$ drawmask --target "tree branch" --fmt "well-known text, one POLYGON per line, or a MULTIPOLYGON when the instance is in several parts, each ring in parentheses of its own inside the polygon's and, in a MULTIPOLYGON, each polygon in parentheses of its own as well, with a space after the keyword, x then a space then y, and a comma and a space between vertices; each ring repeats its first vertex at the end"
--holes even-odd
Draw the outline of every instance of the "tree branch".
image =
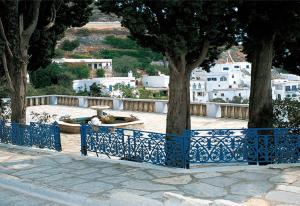
POLYGON ((56 18, 56 10, 54 2, 51 7, 51 17, 49 19, 49 23, 45 26, 44 26, 43 30, 45 31, 49 29, 54 26, 56 18))
POLYGON ((2 22, 2 21, 0 16, 0 34, 4 41, 5 41, 6 47, 7 50, 10 57, 11 59, 13 56, 12 51, 11 51, 9 42, 8 41, 5 34, 4 28, 2 22))
POLYGON ((24 37, 26 41, 30 41, 29 40, 37 25, 39 15, 39 11, 41 0, 36 0, 32 2, 32 17, 28 26, 26 27, 28 28, 24 28, 24 31, 22 33, 23 39, 24 37))
POLYGON ((8 85, 8 89, 9 89, 11 93, 15 92, 12 82, 9 71, 7 65, 7 63, 5 53, 3 53, 2 56, 2 62, 5 73, 6 78, 8 85))
POLYGON ((206 40, 208 39, 204 40, 203 44, 202 49, 198 58, 192 63, 190 63, 187 67, 190 69, 188 70, 192 70, 202 64, 206 57, 208 52, 209 47, 209 43, 210 44, 208 40, 206 40))

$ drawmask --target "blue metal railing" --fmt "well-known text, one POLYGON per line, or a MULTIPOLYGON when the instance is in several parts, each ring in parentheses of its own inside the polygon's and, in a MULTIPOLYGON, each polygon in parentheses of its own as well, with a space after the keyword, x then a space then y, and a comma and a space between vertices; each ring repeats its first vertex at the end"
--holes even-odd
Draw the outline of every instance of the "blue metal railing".
POLYGON ((245 162, 251 164, 290 163, 294 163, 299 162, 300 152, 300 129, 277 128, 226 129, 190 130, 179 136, 174 135, 119 128, 98 127, 87 125, 81 125, 81 148, 82 154, 87 155, 87 151, 119 157, 129 160, 140 162, 146 162, 154 164, 188 168, 190 164, 219 163, 228 163, 245 162))
POLYGON ((31 123, 28 125, 24 125, 13 122, 9 123, 3 122, 5 121, 0 121, 0 143, 9 143, 14 145, 25 146, 36 146, 34 147, 53 149, 58 151, 62 150, 61 146, 60 131, 59 125, 56 122, 52 124, 31 123))

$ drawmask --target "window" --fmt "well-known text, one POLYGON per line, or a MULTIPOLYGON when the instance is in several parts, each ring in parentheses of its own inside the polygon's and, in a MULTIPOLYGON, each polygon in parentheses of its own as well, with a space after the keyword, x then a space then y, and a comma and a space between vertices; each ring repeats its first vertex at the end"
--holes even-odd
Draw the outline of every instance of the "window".
POLYGON ((97 64, 94 64, 94 69, 97 69, 97 64))
POLYGON ((296 85, 292 85, 292 91, 296 91, 297 90, 297 86, 296 85))
POLYGON ((92 64, 88 64, 89 67, 92 67, 92 64))
POLYGON ((217 86, 220 87, 220 85, 217 86))
POLYGON ((288 98, 292 97, 288 94, 288 95, 285 96, 288 98))
POLYGON ((282 90, 282 85, 275 85, 275 90, 282 90))
POLYGON ((221 93, 221 96, 224 97, 224 93, 221 93))
POLYGON ((291 90, 290 86, 285 86, 285 91, 291 91, 291 90))
POLYGON ((238 97, 241 97, 241 93, 237 94, 240 96, 238 97))
POLYGON ((193 89, 196 89, 196 84, 194 82, 193 86, 193 89))
POLYGON ((228 71, 229 69, 229 67, 223 67, 223 71, 228 71))
POLYGON ((296 94, 292 94, 292 97, 296 97, 296 94))
POLYGON ((279 93, 277 99, 281 100, 281 95, 279 93))
POLYGON ((224 76, 223 75, 220 79, 220 81, 227 81, 227 78, 224 76))
POLYGON ((250 67, 250 65, 246 65, 246 68, 249 69, 250 67))
POLYGON ((234 68, 240 68, 240 66, 234 66, 234 68))
POLYGON ((201 89, 201 84, 199 82, 198 86, 198 89, 201 89))
POLYGON ((207 78, 207 81, 217 81, 217 78, 207 78))
POLYGON ((197 95, 200 96, 204 96, 204 93, 202 92, 198 92, 197 95))
POLYGON ((217 96, 216 92, 214 95, 217 96))
POLYGON ((232 88, 231 84, 230 86, 229 84, 229 88, 232 88))
POLYGON ((236 81, 232 82, 235 84, 236 84, 236 81))
POLYGON ((232 78, 234 78, 234 74, 233 73, 232 78))

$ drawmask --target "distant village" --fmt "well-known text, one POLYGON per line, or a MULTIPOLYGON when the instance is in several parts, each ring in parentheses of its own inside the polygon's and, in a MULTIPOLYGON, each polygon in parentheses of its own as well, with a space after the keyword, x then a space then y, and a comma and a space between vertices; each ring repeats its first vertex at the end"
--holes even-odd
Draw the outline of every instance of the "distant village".
MULTIPOLYGON (((231 62, 223 63, 219 63, 210 68, 209 72, 205 71, 201 68, 197 68, 192 71, 190 79, 190 101, 196 103, 215 102, 248 103, 250 94, 251 76, 251 63, 247 62, 235 62, 231 62)), ((113 87, 118 84, 122 84, 134 89, 139 87, 143 87, 147 90, 152 91, 165 92, 166 96, 168 94, 169 76, 162 74, 159 72, 154 76, 144 75, 140 78, 134 78, 132 71, 128 72, 128 77, 122 77, 112 76, 112 72, 113 64, 112 59, 54 59, 53 62, 60 64, 67 63, 72 64, 86 64, 91 70, 104 69, 105 71, 105 77, 99 78, 79 79, 73 81, 73 88, 76 92, 85 91, 83 90, 89 91, 91 85, 94 84, 100 85, 105 88, 107 94, 113 97, 122 97, 122 93, 113 87)), ((289 98, 300 101, 300 77, 296 75, 290 74, 279 73, 272 76, 272 95, 273 99, 282 99, 289 98)))

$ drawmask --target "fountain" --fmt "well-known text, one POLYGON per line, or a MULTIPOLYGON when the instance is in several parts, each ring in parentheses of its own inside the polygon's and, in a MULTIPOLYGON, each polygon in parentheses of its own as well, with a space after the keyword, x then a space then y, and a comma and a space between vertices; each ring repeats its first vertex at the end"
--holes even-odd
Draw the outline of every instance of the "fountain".
POLYGON ((61 132, 64 133, 79 134, 80 132, 80 128, 81 124, 89 124, 95 126, 103 126, 115 128, 123 128, 138 129, 142 129, 143 127, 144 122, 138 118, 132 115, 120 115, 116 116, 114 115, 106 114, 103 110, 111 108, 109 106, 105 105, 99 105, 95 106, 91 106, 90 108, 96 110, 98 115, 94 116, 87 117, 73 118, 68 117, 70 116, 61 117, 58 123, 60 127, 61 132))

